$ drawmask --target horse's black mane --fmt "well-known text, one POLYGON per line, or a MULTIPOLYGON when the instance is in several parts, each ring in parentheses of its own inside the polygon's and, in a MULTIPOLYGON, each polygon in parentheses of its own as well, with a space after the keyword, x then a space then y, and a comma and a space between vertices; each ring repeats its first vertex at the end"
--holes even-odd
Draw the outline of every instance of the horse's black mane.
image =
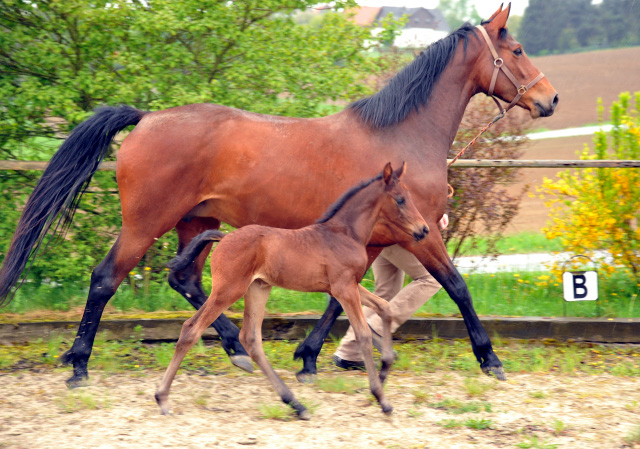
POLYGON ((464 51, 466 52, 469 34, 476 35, 475 27, 466 23, 446 37, 432 44, 422 52, 408 65, 392 78, 386 86, 374 95, 354 102, 348 107, 357 113, 363 122, 374 128, 382 128, 395 125, 403 121, 409 113, 427 104, 434 86, 442 73, 451 60, 457 48, 458 42, 462 39, 464 43, 464 51))
POLYGON ((356 194, 374 182, 378 180, 382 179, 382 174, 378 174, 378 175, 370 179, 363 181, 355 186, 351 188, 347 191, 332 204, 327 210, 322 217, 315 222, 319 224, 326 222, 335 216, 338 211, 344 206, 346 202, 356 194))

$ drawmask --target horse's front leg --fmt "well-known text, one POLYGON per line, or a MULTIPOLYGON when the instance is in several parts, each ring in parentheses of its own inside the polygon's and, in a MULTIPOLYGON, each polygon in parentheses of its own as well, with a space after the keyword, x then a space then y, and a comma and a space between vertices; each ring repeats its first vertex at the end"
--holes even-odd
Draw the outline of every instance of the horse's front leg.
MULTIPOLYGON (((294 360, 303 359, 303 369, 296 374, 298 381, 303 382, 311 382, 317 373, 317 368, 316 361, 323 345, 333 325, 343 310, 339 302, 333 297, 331 297, 327 308, 317 323, 312 331, 302 343, 297 348, 294 354, 294 360)), ((382 251, 383 247, 367 247, 368 259, 368 267, 382 251)))
MULTIPOLYGON (((385 414, 390 414, 393 409, 384 394, 381 380, 377 375, 373 357, 372 336, 372 332, 366 321, 361 305, 361 295, 357 284, 349 285, 350 284, 336 285, 332 283, 332 294, 339 297, 345 312, 354 331, 357 343, 359 344, 369 379, 370 389, 372 394, 376 398, 385 414)), ((390 311, 388 315, 387 337, 390 337, 390 311)), ((389 347, 386 352, 388 357, 391 351, 389 347)), ((364 300, 370 304, 374 305, 373 301, 364 300)))
MULTIPOLYGON (((198 310, 208 298, 202 287, 202 270, 212 246, 207 246, 187 270, 179 271, 171 271, 168 280, 171 287, 178 292, 194 307, 198 310)), ((239 328, 222 313, 212 325, 220 337, 222 346, 229 357, 232 364, 248 372, 253 372, 253 365, 247 352, 239 340, 239 328)), ((178 253, 197 235, 209 229, 218 229, 220 222, 214 219, 197 217, 189 221, 181 221, 175 226, 179 238, 178 253)))
POLYGON ((488 375, 493 375, 500 380, 507 380, 501 362, 493 350, 490 339, 475 311, 470 293, 464 280, 451 261, 437 226, 430 225, 431 232, 427 238, 420 242, 409 242, 400 244, 414 254, 431 274, 442 286, 459 308, 468 331, 473 351, 484 373, 488 375))
POLYGON ((362 285, 358 285, 362 305, 368 307, 376 312, 381 319, 383 324, 381 356, 380 381, 384 384, 389 372, 395 358, 392 345, 392 335, 391 331, 392 319, 391 307, 387 301, 370 292, 362 285))

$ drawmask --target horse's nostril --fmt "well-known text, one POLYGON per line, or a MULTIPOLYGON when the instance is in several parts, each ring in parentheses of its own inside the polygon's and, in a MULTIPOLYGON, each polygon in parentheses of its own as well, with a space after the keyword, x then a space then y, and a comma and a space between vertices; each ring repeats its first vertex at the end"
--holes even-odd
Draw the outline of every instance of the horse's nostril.
POLYGON ((556 105, 557 106, 559 99, 559 97, 557 93, 554 97, 552 104, 552 109, 555 109, 556 105))

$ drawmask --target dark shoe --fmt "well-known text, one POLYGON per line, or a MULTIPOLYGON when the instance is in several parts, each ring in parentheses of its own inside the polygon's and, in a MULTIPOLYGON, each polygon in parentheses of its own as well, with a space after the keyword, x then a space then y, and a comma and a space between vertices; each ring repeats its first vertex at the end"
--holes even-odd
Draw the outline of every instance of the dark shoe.
POLYGON ((347 370, 364 370, 364 361, 351 361, 342 359, 335 354, 333 357, 333 363, 339 368, 347 370))

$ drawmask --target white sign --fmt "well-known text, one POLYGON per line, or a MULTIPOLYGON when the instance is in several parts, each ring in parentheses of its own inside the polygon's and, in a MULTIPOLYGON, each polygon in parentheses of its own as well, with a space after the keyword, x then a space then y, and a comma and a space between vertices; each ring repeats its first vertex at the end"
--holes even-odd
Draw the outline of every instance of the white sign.
POLYGON ((590 301, 598 299, 598 277, 596 271, 586 271, 582 272, 563 272, 563 283, 564 299, 567 301, 590 301))

